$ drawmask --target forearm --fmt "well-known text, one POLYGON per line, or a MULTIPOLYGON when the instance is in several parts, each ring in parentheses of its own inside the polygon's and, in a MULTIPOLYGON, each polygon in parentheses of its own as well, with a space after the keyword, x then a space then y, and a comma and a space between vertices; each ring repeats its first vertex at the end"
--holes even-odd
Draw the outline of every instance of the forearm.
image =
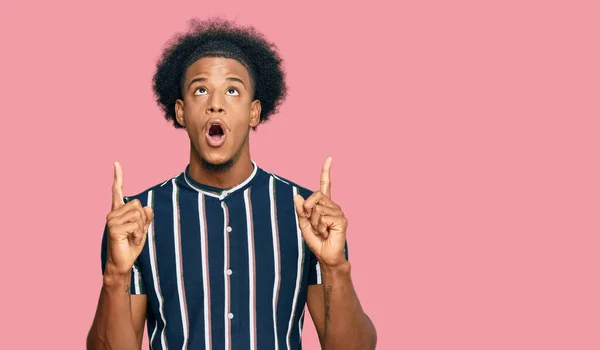
POLYGON ((372 322, 363 310, 354 288, 351 278, 350 269, 350 263, 346 262, 343 266, 332 268, 322 267, 323 287, 325 295, 325 318, 324 349, 328 350, 341 349, 375 349, 376 341, 376 331, 372 322))
POLYGON ((129 349, 140 349, 140 345, 138 342, 132 316, 130 292, 130 276, 116 276, 105 275, 98 305, 94 321, 87 338, 87 350, 129 349))

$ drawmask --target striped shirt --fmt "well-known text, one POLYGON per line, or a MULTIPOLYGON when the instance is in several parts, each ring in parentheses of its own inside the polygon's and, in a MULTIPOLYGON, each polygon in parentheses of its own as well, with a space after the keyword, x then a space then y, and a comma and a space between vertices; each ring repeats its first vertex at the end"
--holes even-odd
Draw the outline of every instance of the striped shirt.
MULTIPOLYGON (((131 294, 146 294, 148 298, 147 324, 150 349, 302 349, 301 337, 308 284, 322 284, 319 263, 304 241, 298 226, 293 198, 297 193, 306 198, 313 192, 262 169, 253 162, 254 170, 244 182, 233 188, 226 190, 205 186, 193 180, 189 173, 189 166, 180 174, 135 196, 125 198, 126 202, 135 199, 154 209, 154 220, 149 226, 146 243, 132 270, 131 294)), ((107 231, 105 227, 102 243, 102 272, 106 261, 107 231)))

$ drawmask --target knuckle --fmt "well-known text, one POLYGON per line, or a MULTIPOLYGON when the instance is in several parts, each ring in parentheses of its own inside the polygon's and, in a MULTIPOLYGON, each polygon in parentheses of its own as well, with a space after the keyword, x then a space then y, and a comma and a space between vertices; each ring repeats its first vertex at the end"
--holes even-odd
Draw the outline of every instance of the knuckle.
POLYGON ((113 236, 118 235, 118 231, 116 226, 113 224, 109 224, 108 227, 108 235, 111 237, 115 237, 113 236))
POLYGON ((108 214, 107 217, 106 221, 108 228, 113 227, 117 224, 116 222, 118 218, 114 213, 110 213, 112 214, 108 214))

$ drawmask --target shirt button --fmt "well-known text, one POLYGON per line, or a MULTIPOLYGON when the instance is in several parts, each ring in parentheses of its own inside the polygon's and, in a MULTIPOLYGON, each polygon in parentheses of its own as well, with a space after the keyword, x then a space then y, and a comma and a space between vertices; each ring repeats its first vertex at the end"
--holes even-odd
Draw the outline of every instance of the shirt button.
POLYGON ((231 232, 232 230, 231 226, 228 226, 227 228, 227 232, 231 232))
POLYGON ((229 313, 228 316, 229 319, 231 319, 235 316, 231 313, 229 313))
POLYGON ((226 272, 227 275, 232 275, 232 270, 230 269, 229 268, 226 272))

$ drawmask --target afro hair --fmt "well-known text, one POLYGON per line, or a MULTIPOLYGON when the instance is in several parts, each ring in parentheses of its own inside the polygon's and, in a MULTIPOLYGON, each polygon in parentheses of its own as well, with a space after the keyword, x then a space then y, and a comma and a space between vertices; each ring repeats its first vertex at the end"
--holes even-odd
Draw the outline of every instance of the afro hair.
POLYGON ((254 87, 254 99, 260 100, 261 106, 260 124, 266 122, 272 114, 277 113, 278 108, 285 98, 287 90, 281 59, 274 44, 270 42, 254 28, 249 26, 237 26, 233 22, 217 18, 201 20, 195 18, 189 21, 190 28, 188 32, 176 34, 168 43, 156 67, 156 72, 153 78, 153 90, 158 104, 161 108, 167 121, 171 121, 175 128, 183 128, 176 120, 175 113, 175 107, 177 99, 182 99, 182 86, 185 79, 185 74, 188 67, 202 57, 221 57, 235 59, 247 68, 254 87))

